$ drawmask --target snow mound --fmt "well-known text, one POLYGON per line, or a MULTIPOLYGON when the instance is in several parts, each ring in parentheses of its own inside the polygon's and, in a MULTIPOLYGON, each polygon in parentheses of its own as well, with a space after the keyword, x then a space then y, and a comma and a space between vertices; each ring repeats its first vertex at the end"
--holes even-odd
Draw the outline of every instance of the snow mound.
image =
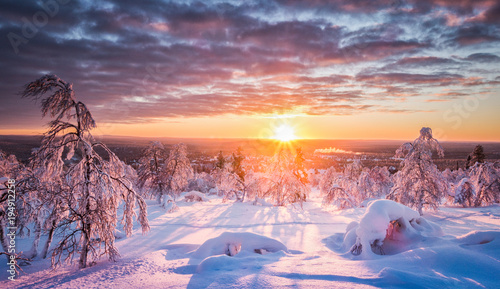
POLYGON ((424 240, 429 237, 438 237, 444 235, 439 226, 421 217, 419 213, 403 205, 390 200, 376 200, 371 203, 362 217, 359 223, 353 222, 348 225, 344 239, 343 248, 350 248, 352 255, 361 255, 362 258, 368 258, 376 254, 382 255, 399 253, 411 249, 415 244, 424 240), (372 248, 368 251, 366 248, 372 248))
POLYGON ((259 254, 263 255, 280 251, 288 252, 287 247, 282 243, 276 240, 257 234, 246 232, 224 232, 218 237, 210 239, 205 242, 192 254, 190 262, 191 264, 198 260, 204 259, 211 256, 221 255, 234 256, 240 255, 245 257, 248 253, 255 254, 259 254))
POLYGON ((163 205, 162 205, 167 212, 168 213, 172 213, 179 210, 179 208, 175 202, 175 200, 169 195, 165 195, 163 199, 163 205))
POLYGON ((279 251, 271 254, 267 254, 264 256, 249 252, 250 251, 244 251, 233 257, 226 255, 211 256, 203 260, 197 267, 196 272, 199 274, 215 271, 251 271, 255 272, 261 270, 264 265, 278 261, 282 257, 286 256, 286 253, 283 251, 279 251))
POLYGON ((491 243, 493 245, 500 246, 500 231, 473 231, 465 235, 458 237, 457 238, 457 242, 458 242, 463 245, 467 246, 478 245, 490 244, 491 243))
POLYGON ((185 192, 184 199, 187 202, 205 202, 209 201, 202 192, 196 191, 191 191, 186 193, 185 192))

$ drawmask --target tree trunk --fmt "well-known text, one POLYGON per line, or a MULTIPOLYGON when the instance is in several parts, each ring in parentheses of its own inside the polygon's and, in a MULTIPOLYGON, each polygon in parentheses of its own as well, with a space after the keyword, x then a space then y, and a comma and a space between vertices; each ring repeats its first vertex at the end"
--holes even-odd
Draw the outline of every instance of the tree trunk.
POLYGON ((52 225, 49 231, 48 238, 45 245, 43 250, 42 253, 42 258, 45 259, 49 250, 50 246, 52 242, 53 236, 55 230, 56 222, 54 221, 53 220, 52 225))
POLYGON ((5 214, 6 213, 2 212, 0 214, 0 239, 2 246, 4 252, 8 252, 8 244, 9 244, 7 236, 5 230, 4 232, 4 228, 6 228, 5 220, 4 218, 5 214))
POLYGON ((79 268, 86 268, 87 264, 87 256, 89 251, 90 241, 89 243, 90 231, 90 224, 86 224, 84 223, 82 227, 83 227, 82 232, 82 237, 83 237, 81 249, 79 264, 79 268))
POLYGON ((35 224, 35 238, 33 242, 32 247, 26 256, 28 259, 32 259, 38 256, 38 245, 40 240, 41 234, 42 229, 39 221, 36 221, 35 224))

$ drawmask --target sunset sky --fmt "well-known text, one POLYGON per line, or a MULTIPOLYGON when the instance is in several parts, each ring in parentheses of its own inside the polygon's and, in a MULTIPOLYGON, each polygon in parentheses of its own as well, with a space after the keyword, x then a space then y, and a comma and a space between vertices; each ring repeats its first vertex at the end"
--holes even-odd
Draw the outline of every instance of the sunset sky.
POLYGON ((88 106, 98 125, 93 134, 101 134, 158 137, 271 138, 283 124, 293 128, 296 137, 330 139, 414 139, 422 126, 430 126, 439 140, 500 141, 500 1, 464 0, 394 0, 296 1, 292 0, 226 1, 93 1, 45 0, 41 1, 3 1, 0 5, 0 134, 34 134, 43 132, 49 118, 41 118, 39 104, 19 97, 23 85, 46 74, 55 74, 74 85, 77 98, 88 106))

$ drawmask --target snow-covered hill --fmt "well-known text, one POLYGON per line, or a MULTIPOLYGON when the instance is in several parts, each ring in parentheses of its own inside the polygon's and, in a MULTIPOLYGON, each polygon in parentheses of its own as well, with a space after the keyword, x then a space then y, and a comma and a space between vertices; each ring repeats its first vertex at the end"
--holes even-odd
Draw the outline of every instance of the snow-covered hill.
MULTIPOLYGON (((392 255, 374 255, 367 259, 354 256, 341 246, 347 226, 353 221, 359 222, 367 208, 350 209, 341 211, 321 207, 321 198, 313 194, 312 198, 304 204, 304 208, 255 206, 250 203, 222 203, 221 199, 214 197, 204 203, 178 202, 180 210, 173 213, 167 213, 153 201, 148 201, 151 230, 146 236, 141 235, 140 227, 136 225, 133 236, 116 240, 122 258, 115 262, 109 262, 104 258, 93 266, 80 270, 74 265, 61 267, 54 271, 50 270, 50 260, 35 260, 16 281, 9 281, 5 256, 0 262, 0 288, 235 288, 368 288, 372 287, 409 288, 498 288, 500 272, 500 205, 478 208, 441 207, 437 212, 425 212, 424 218, 441 226, 444 236, 423 238, 413 249, 392 255), (198 248, 207 240, 218 237, 225 232, 246 232, 254 234, 226 234, 205 244, 203 248, 198 248)), ((30 239, 17 239, 18 250, 29 250, 30 239)))

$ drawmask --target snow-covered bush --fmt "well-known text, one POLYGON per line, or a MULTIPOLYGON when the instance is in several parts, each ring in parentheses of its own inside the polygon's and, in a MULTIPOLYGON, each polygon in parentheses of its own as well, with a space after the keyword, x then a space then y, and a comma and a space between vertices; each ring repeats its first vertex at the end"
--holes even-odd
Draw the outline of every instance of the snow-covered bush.
POLYGON ((187 202, 207 202, 208 200, 204 195, 202 192, 196 191, 191 191, 184 194, 184 200, 187 202))
POLYGON ((362 167, 361 160, 357 159, 346 166, 343 173, 335 173, 333 166, 326 171, 320 183, 320 189, 324 196, 323 203, 325 205, 334 204, 340 209, 356 207, 360 206, 365 200, 370 199, 378 198, 383 195, 388 191, 392 184, 390 180, 390 174, 386 168, 375 167, 372 169, 362 167))
POLYGON ((339 209, 352 208, 356 206, 356 202, 353 197, 346 192, 344 188, 337 186, 339 185, 333 184, 328 190, 324 191, 324 195, 322 203, 324 206, 333 204, 339 209))
POLYGON ((428 208, 437 209, 440 203, 441 198, 448 188, 448 183, 443 177, 437 167, 433 162, 432 157, 433 151, 437 152, 439 157, 443 157, 445 152, 437 140, 432 137, 432 129, 425 127, 420 130, 420 136, 412 143, 404 143, 396 152, 395 158, 403 158, 401 170, 394 175, 394 186, 387 198, 416 209, 422 215, 423 208, 428 208))
POLYGON ((335 168, 335 167, 332 166, 327 169, 321 176, 321 178, 319 182, 319 187, 322 194, 326 194, 326 192, 328 192, 330 188, 334 186, 338 186, 335 182, 337 174, 338 174, 335 168))
POLYGON ((368 258, 374 254, 384 255, 385 254, 395 254, 409 249, 415 244, 421 241, 426 237, 433 237, 442 236, 442 230, 435 224, 421 217, 419 213, 413 210, 408 207, 390 200, 376 200, 371 203, 366 210, 359 223, 353 222, 347 228, 344 240, 344 247, 350 247, 350 250, 353 255, 362 255, 363 258, 368 258))
POLYGON ((212 189, 216 187, 215 181, 211 175, 205 172, 201 172, 203 173, 198 174, 192 179, 188 181, 187 191, 199 191, 206 194, 207 193, 212 189))
POLYGON ((474 190, 473 186, 469 180, 468 178, 463 178, 456 186, 455 188, 454 203, 457 203, 465 207, 469 207, 474 205, 474 201, 476 196, 476 192, 474 190))
POLYGON ((372 190, 372 195, 376 197, 387 195, 390 191, 393 185, 391 178, 391 175, 387 167, 382 167, 376 166, 371 169, 369 173, 373 183, 371 190, 372 190))

